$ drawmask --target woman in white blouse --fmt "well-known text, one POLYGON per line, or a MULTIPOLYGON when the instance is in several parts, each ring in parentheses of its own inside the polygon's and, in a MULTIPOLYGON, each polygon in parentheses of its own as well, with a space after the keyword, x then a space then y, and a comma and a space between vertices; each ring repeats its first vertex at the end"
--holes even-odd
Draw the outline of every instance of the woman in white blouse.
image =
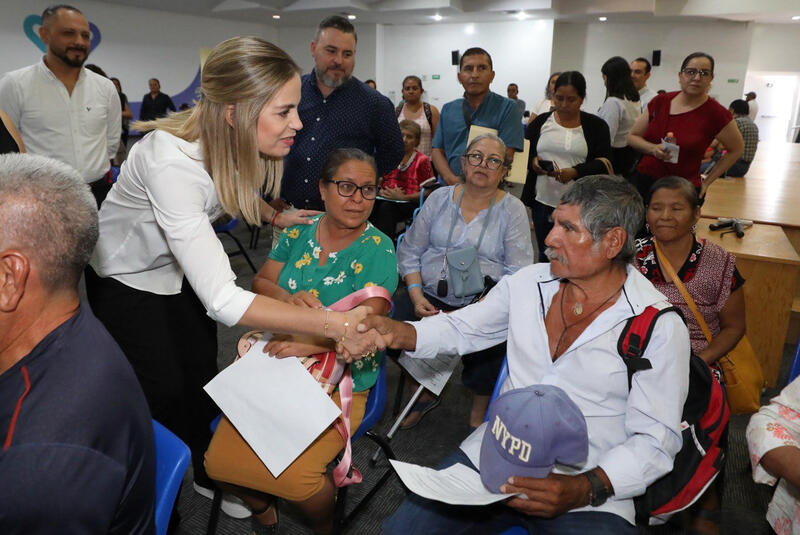
POLYGON ((616 174, 626 177, 631 173, 638 159, 636 151, 627 145, 627 136, 636 120, 641 113, 639 93, 633 84, 629 63, 623 57, 615 56, 606 61, 601 69, 606 90, 606 99, 596 114, 607 122, 609 128, 612 151, 611 162, 616 174))
POLYGON ((151 131, 132 150, 99 214, 100 238, 86 274, 88 297, 93 310, 122 348, 137 374, 155 418, 181 437, 192 449, 195 483, 206 488, 212 487, 203 467, 203 454, 210 438, 209 423, 219 411, 201 388, 217 373, 216 321, 272 331, 323 336, 339 341, 338 347, 349 357, 369 354, 377 341, 355 335, 355 327, 367 311, 362 308, 344 314, 294 306, 238 288, 228 258, 211 225, 220 215, 240 216, 253 225, 265 220, 280 227, 306 223, 313 212, 299 211, 291 215, 275 211, 258 196, 262 186, 273 190, 280 180, 283 157, 288 154, 296 131, 303 127, 296 110, 300 97, 299 68, 283 50, 257 37, 235 37, 214 47, 205 63, 201 82, 202 96, 194 109, 134 126, 141 131, 151 131))

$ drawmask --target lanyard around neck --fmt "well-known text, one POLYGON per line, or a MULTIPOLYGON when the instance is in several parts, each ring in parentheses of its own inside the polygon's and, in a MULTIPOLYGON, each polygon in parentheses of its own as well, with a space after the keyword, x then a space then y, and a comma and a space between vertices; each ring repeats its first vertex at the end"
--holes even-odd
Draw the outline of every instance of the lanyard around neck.
MULTIPOLYGON (((455 224, 461 207, 465 186, 462 186, 462 189, 460 193, 455 212, 451 220, 451 225, 449 231, 446 248, 445 255, 449 249, 455 224)), ((496 199, 497 194, 495 192, 487 212, 485 220, 476 247, 476 251, 479 250, 481 243, 488 225, 492 209, 496 199)))

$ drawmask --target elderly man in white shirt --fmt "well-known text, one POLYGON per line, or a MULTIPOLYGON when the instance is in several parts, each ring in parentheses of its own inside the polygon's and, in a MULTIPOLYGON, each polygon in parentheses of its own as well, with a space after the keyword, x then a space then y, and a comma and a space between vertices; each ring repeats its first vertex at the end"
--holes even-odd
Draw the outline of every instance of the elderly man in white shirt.
MULTIPOLYGON (((389 346, 408 350, 414 358, 430 358, 440 353, 465 354, 508 340, 508 376, 502 391, 538 384, 551 384, 564 389, 585 415, 589 439, 588 459, 582 467, 557 466, 547 478, 513 477, 502 491, 525 494, 529 499, 513 498, 503 506, 481 508, 444 505, 413 496, 384 525, 384 533, 450 533, 470 531, 499 532, 511 525, 526 525, 532 533, 637 533, 633 499, 672 468, 674 457, 681 447, 681 415, 688 390, 690 345, 687 328, 677 313, 667 312, 659 316, 643 357, 649 360, 653 368, 636 372, 629 390, 627 367, 618 352, 617 341, 628 319, 643 312, 646 307, 667 308, 666 298, 629 264, 634 254, 634 236, 643 219, 643 202, 634 188, 621 179, 595 175, 578 181, 564 194, 553 214, 555 226, 546 239, 551 264, 535 264, 502 279, 483 301, 449 314, 439 314, 411 324, 370 316, 359 329, 377 328, 389 346)), ((486 424, 472 433, 442 465, 458 462, 479 468, 479 452, 486 424)))
POLYGON ((47 46, 46 53, 40 62, 8 73, 0 79, 0 109, 7 113, 18 128, 28 152, 54 158, 75 168, 91 187, 99 207, 111 187, 107 174, 120 142, 121 124, 121 110, 116 89, 110 80, 82 67, 90 52, 90 31, 88 22, 80 11, 73 7, 57 6, 43 11, 39 35, 47 46))

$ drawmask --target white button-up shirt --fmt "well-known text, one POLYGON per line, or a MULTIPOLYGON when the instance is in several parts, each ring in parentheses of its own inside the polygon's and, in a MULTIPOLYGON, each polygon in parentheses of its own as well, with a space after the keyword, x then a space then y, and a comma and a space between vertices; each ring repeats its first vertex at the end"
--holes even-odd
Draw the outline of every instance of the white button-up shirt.
POLYGON ((78 80, 70 96, 64 85, 45 64, 43 60, 36 64, 6 73, 0 80, 0 109, 7 113, 18 129, 28 152, 53 158, 71 166, 79 172, 86 182, 93 182, 103 177, 110 169, 110 159, 114 157, 120 142, 121 128, 121 109, 118 93, 110 80, 84 68, 80 70, 78 80))
MULTIPOLYGON (((578 467, 555 466, 554 473, 574 474, 599 466, 607 473, 616 494, 599 508, 588 506, 579 510, 604 511, 619 515, 633 524, 635 520, 633 497, 644 493, 647 486, 671 470, 675 454, 680 450, 682 409, 688 392, 690 347, 687 328, 678 314, 666 313, 658 319, 643 357, 649 359, 653 369, 635 372, 629 392, 627 368, 617 349, 617 343, 626 321, 650 305, 667 306, 666 298, 639 273, 629 265, 623 291, 614 304, 595 318, 565 352, 553 363, 544 320, 560 282, 550 272, 549 264, 535 264, 503 278, 483 301, 448 314, 439 314, 414 323, 417 333, 417 350, 408 354, 417 358, 430 358, 440 353, 467 354, 493 346, 507 339, 508 378, 503 385, 503 391, 538 384, 554 385, 564 389, 581 410, 587 422, 589 449, 586 464, 578 467)), ((479 467, 479 451, 486 425, 484 423, 460 445, 475 465, 479 467)))
POLYGON ((99 239, 90 263, 99 276, 113 278, 129 287, 161 295, 173 295, 180 292, 184 275, 212 318, 229 326, 236 324, 253 301, 255 294, 238 287, 227 255, 210 222, 223 214, 212 178, 205 169, 200 142, 189 142, 157 129, 134 145, 99 213, 99 239))

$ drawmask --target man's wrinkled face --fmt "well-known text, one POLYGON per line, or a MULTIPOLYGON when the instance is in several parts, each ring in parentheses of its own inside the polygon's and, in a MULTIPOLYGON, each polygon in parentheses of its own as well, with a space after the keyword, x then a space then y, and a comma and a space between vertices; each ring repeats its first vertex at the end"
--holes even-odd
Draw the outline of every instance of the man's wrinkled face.
POLYGON ((602 267, 608 263, 605 253, 603 241, 594 242, 590 233, 581 220, 581 210, 578 205, 558 204, 552 215, 554 226, 545 239, 546 250, 545 254, 549 258, 553 275, 562 278, 584 278, 596 272, 602 267))

